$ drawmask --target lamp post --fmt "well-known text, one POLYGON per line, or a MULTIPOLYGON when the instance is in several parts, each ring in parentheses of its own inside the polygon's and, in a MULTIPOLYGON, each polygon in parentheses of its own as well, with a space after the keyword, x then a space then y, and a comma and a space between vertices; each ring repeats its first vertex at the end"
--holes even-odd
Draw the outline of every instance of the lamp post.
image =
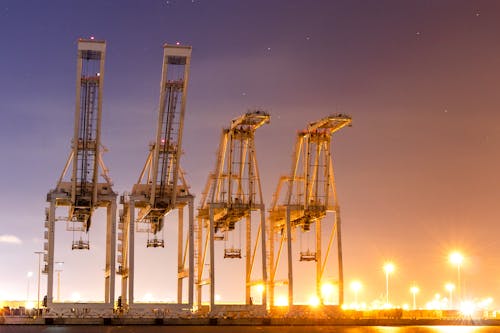
POLYGON ((257 302, 262 303, 263 298, 262 298, 265 287, 263 283, 259 283, 255 285, 254 284, 254 289, 258 296, 258 298, 257 302))
POLYGON ((383 268, 386 276, 386 304, 389 305, 389 275, 394 272, 395 268, 394 264, 390 262, 386 262, 383 268))
POLYGON ((28 303, 30 296, 29 298, 30 290, 30 282, 32 275, 33 277, 33 272, 29 271, 27 274, 27 293, 26 300, 28 303))
POLYGON ((55 271, 57 272, 57 302, 60 302, 60 275, 62 271, 62 265, 65 263, 61 261, 57 261, 56 263, 55 261, 56 267, 55 271))
POLYGON ((40 305, 40 291, 41 273, 41 256, 46 252, 42 251, 33 252, 38 255, 38 275, 37 294, 37 315, 39 315, 40 305))
POLYGON ((326 282, 321 285, 321 299, 326 301, 324 302, 327 303, 331 303, 330 296, 333 294, 334 290, 334 285, 330 282, 326 282))
POLYGON ((450 301, 449 303, 450 305, 450 309, 453 308, 453 290, 455 289, 455 285, 452 283, 448 283, 445 285, 445 289, 449 292, 450 301))
POLYGON ((456 265, 457 267, 457 295, 458 301, 460 304, 462 298, 461 291, 461 265, 462 263, 464 258, 462 254, 458 252, 454 252, 450 254, 449 259, 451 263, 456 265))
POLYGON ((410 292, 412 293, 413 299, 413 308, 415 311, 416 307, 416 295, 419 291, 419 290, 418 286, 415 286, 415 285, 410 288, 410 292))
POLYGON ((358 304, 358 294, 361 289, 362 289, 362 285, 360 281, 354 280, 356 281, 352 281, 350 285, 351 289, 352 290, 354 294, 355 305, 357 308, 358 304))

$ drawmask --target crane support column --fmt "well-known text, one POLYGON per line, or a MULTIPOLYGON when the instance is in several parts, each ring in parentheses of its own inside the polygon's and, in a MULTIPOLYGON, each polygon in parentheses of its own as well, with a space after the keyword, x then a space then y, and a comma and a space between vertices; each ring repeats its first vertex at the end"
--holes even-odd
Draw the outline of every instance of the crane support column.
POLYGON ((286 208, 286 226, 287 248, 288 270, 288 305, 291 306, 293 305, 293 295, 294 287, 293 279, 292 250, 292 245, 291 238, 292 240, 291 227, 291 220, 290 222, 291 211, 289 205, 286 208))
POLYGON ((194 228, 195 230, 194 223, 194 197, 190 197, 188 203, 189 216, 189 220, 188 237, 189 237, 188 244, 188 252, 189 264, 188 271, 189 269, 188 284, 188 300, 189 306, 192 310, 194 303, 194 288, 195 266, 195 245, 194 228))
POLYGON ((265 207, 262 205, 260 212, 261 222, 260 220, 261 240, 261 250, 262 272, 263 286, 261 298, 263 307, 267 310, 267 298, 269 285, 268 280, 268 273, 267 269, 268 265, 267 260, 266 237, 266 230, 267 230, 265 221, 265 207))

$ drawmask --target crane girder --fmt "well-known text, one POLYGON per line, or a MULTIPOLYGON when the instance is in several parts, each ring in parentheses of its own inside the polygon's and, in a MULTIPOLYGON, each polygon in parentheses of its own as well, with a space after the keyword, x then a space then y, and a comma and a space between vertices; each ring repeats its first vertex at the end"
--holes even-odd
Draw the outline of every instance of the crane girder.
POLYGON ((350 116, 342 114, 334 114, 314 122, 309 123, 306 131, 309 133, 312 133, 319 130, 326 130, 331 134, 336 131, 346 126, 351 126, 352 119, 350 116))
POLYGON ((233 130, 237 128, 243 128, 247 127, 254 131, 263 125, 270 122, 270 118, 269 114, 265 112, 260 110, 254 111, 249 111, 245 114, 239 117, 232 120, 229 130, 233 130))

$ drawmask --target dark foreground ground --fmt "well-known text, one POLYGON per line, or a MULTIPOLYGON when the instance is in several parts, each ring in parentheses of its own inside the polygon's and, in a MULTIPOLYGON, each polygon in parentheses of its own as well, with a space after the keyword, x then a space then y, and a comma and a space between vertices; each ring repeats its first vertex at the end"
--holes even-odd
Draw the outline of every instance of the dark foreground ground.
POLYGON ((470 318, 452 319, 393 319, 385 318, 377 319, 373 318, 345 319, 283 318, 136 318, 131 317, 103 318, 62 318, 24 317, 0 317, 0 327, 5 326, 52 326, 130 326, 154 327, 155 326, 164 327, 168 326, 185 327, 224 327, 228 326, 249 327, 253 326, 264 327, 285 327, 289 326, 308 327, 318 327, 335 326, 344 327, 355 326, 359 327, 366 326, 464 326, 498 326, 500 330, 500 319, 474 319, 470 318))

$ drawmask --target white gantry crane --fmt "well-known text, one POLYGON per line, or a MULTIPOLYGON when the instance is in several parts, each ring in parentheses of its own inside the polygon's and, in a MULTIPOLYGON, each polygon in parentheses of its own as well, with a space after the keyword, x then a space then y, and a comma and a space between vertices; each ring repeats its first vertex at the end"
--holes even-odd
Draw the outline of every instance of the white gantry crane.
POLYGON ((47 285, 47 306, 54 313, 68 311, 97 311, 102 314, 112 314, 114 306, 115 273, 116 201, 117 194, 112 191, 112 183, 102 159, 102 153, 103 149, 100 141, 101 129, 104 68, 106 45, 104 41, 79 39, 78 44, 77 71, 76 80, 76 101, 74 129, 74 137, 72 143, 72 150, 55 188, 48 193, 47 198, 49 206, 46 210, 45 233, 45 267, 44 272, 48 274, 47 285), (106 237, 106 250, 104 276, 105 284, 104 303, 64 303, 54 302, 53 293, 54 275, 55 221, 66 221, 67 229, 73 232, 72 250, 89 250, 90 246, 88 238, 88 234, 95 210, 101 207, 107 208, 106 237), (56 217, 56 207, 68 207, 68 215, 63 217, 56 217), (69 169, 71 177, 66 180, 69 169), (98 174, 102 176, 102 182, 98 174))
POLYGON ((228 260, 245 258, 245 310, 266 310, 266 300, 267 271, 266 262, 265 221, 265 212, 256 155, 254 138, 256 129, 270 122, 270 116, 265 112, 259 110, 249 112, 233 120, 228 128, 223 129, 217 156, 215 170, 209 175, 198 212, 197 241, 196 255, 197 259, 197 307, 202 305, 202 285, 210 285, 210 312, 215 313, 217 306, 221 311, 235 305, 215 305, 215 241, 224 241, 224 251, 223 258, 228 260), (259 248, 261 253, 262 275, 259 279, 254 280, 256 255, 259 248), (258 224, 257 233, 252 233, 252 211, 260 212, 260 220, 258 224), (261 300, 260 305, 254 304, 251 294, 251 288, 256 288, 261 300), (244 252, 242 254, 241 233, 245 234, 244 252), (206 268, 207 252, 209 256, 208 272, 206 268), (246 220, 246 225, 237 222, 246 220))
POLYGON ((351 126, 351 118, 346 115, 339 114, 330 116, 309 124, 307 128, 298 134, 290 175, 280 178, 271 206, 268 225, 270 278, 269 289, 271 307, 275 305, 275 286, 288 284, 288 306, 294 306, 293 291, 294 293, 293 254, 292 246, 295 242, 295 249, 300 246, 299 261, 315 262, 316 270, 315 288, 317 297, 323 303, 321 284, 328 282, 338 285, 338 302, 341 306, 343 302, 343 277, 340 210, 336 192, 331 147, 332 134, 346 126, 351 126), (282 254, 285 244, 288 261, 284 268, 288 275, 282 280, 278 280, 278 271, 282 254), (337 242, 337 268, 328 267, 335 238, 337 242), (325 252, 323 252, 322 238, 322 228, 331 229, 325 252), (333 281, 326 281, 325 273, 329 269, 338 275, 333 281), (333 213, 333 219, 327 218, 327 213, 333 213), (311 227, 315 232, 312 236, 311 227))
POLYGON ((164 44, 164 49, 156 138, 155 142, 151 145, 149 154, 137 182, 133 187, 131 193, 120 198, 124 208, 120 213, 118 240, 118 272, 122 277, 122 289, 121 302, 131 313, 150 310, 169 312, 179 311, 191 308, 193 303, 193 279, 194 275, 193 252, 194 237, 193 232, 193 197, 189 192, 187 184, 180 166, 180 159, 182 152, 182 136, 192 47, 164 44), (164 225, 167 215, 176 208, 178 213, 177 276, 177 303, 139 303, 134 300, 135 240, 135 232, 146 232, 148 236, 146 247, 151 248, 165 247, 164 234, 164 225), (189 225, 184 239, 183 210, 188 205, 189 225), (188 277, 188 302, 183 304, 183 280, 188 277))

